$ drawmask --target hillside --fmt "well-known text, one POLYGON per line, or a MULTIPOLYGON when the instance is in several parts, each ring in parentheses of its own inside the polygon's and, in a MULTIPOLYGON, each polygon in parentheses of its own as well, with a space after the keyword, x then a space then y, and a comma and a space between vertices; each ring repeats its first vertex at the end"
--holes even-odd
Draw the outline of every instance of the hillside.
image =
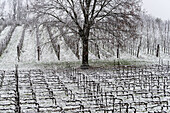
MULTIPOLYGON (((50 64, 54 66, 55 64, 67 66, 65 65, 70 64, 69 65, 77 63, 76 67, 77 66, 80 65, 81 60, 81 43, 80 41, 75 43, 75 41, 71 42, 74 38, 71 36, 68 37, 67 35, 63 37, 58 35, 58 38, 56 33, 57 33, 55 28, 51 31, 53 39, 57 40, 56 41, 55 43, 60 46, 60 59, 58 59, 57 54, 56 54, 52 45, 50 37, 47 28, 42 26, 39 29, 39 33, 40 57, 40 61, 38 61, 37 44, 36 33, 36 29, 29 26, 25 28, 24 27, 25 26, 17 26, 12 34, 11 38, 8 44, 0 58, 0 62, 1 68, 13 68, 15 64, 19 64, 23 68, 34 67, 44 65, 50 66, 50 64), (22 50, 20 50, 20 61, 18 61, 17 54, 17 46, 21 37, 22 33, 25 29, 25 31, 22 50), (76 54, 77 49, 75 45, 77 45, 77 43, 79 48, 77 53, 76 54), (80 56, 79 60, 77 56, 77 54, 80 56), (70 61, 71 63, 69 64, 70 61)), ((161 63, 164 59, 163 63, 168 65, 169 58, 168 53, 164 53, 162 50, 160 57, 157 57, 153 54, 147 54, 145 51, 145 44, 147 43, 144 43, 146 35, 145 35, 146 30, 143 34, 143 38, 142 47, 140 54, 138 58, 136 56, 136 52, 135 52, 137 47, 133 46, 129 46, 132 44, 130 41, 126 48, 130 47, 132 51, 124 50, 124 48, 120 48, 120 56, 118 59, 116 54, 117 48, 118 47, 112 46, 112 48, 114 48, 109 50, 110 45, 106 42, 97 42, 98 44, 98 49, 96 50, 95 44, 90 42, 88 43, 90 44, 89 51, 89 56, 92 65, 94 65, 92 63, 101 62, 112 62, 120 60, 125 60, 129 62, 137 62, 137 64, 142 63, 148 64, 151 63, 155 64, 156 63, 161 63), (99 53, 96 52, 99 51, 99 53), (132 52, 133 50, 134 54, 132 52)), ((1 43, 5 43, 2 41, 9 35, 10 29, 13 26, 7 26, 1 31, 0 35, 0 39, 1 43)), ((139 42, 137 38, 135 44, 139 42)), ((150 37, 152 35, 150 31, 149 33, 150 37)))

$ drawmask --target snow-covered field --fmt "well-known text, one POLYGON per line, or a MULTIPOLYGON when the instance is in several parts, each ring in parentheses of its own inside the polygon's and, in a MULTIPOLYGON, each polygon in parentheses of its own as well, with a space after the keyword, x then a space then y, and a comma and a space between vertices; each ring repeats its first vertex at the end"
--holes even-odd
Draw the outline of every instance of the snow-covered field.
MULTIPOLYGON (((17 54, 16 47, 22 34, 23 26, 18 26, 15 30, 9 43, 4 53, 0 58, 0 63, 1 69, 6 69, 6 68, 10 69, 14 68, 15 64, 19 64, 21 68, 31 68, 36 67, 36 65, 46 64, 50 65, 50 63, 53 64, 57 64, 57 63, 61 64, 67 62, 81 62, 81 57, 79 61, 75 55, 65 43, 63 38, 61 37, 57 39, 57 42, 60 46, 60 60, 58 60, 50 41, 47 30, 45 28, 41 28, 40 31, 40 44, 41 50, 40 61, 37 60, 37 54, 36 35, 36 31, 32 29, 29 27, 26 29, 23 46, 20 57, 21 61, 19 63, 17 60, 17 54)), ((162 63, 162 59, 164 64, 168 64, 170 56, 162 53, 161 52, 161 56, 158 58, 153 55, 147 55, 141 52, 139 58, 136 57, 129 54, 125 52, 121 53, 121 54, 119 59, 117 59, 115 55, 109 58, 105 58, 104 56, 100 55, 101 57, 100 61, 108 61, 113 62, 114 60, 118 61, 118 60, 136 61, 137 63, 144 62, 150 64, 158 64, 162 63)), ((1 32, 0 36, 0 40, 4 39, 7 35, 11 27, 7 27, 1 32)), ((91 60, 98 61, 98 60, 97 56, 96 56, 90 52, 89 53, 89 59, 91 60)), ((81 55, 81 49, 80 51, 80 57, 81 55)))
POLYGON ((169 66, 162 66, 157 65, 150 67, 117 66, 111 69, 106 70, 101 68, 89 70, 72 69, 54 70, 55 69, 47 70, 19 70, 17 78, 14 71, 1 71, 0 82, 0 113, 14 113, 16 109, 19 110, 23 113, 38 113, 36 112, 45 113, 78 113, 82 112, 87 113, 128 113, 164 113, 169 113, 169 102, 170 104, 169 85, 170 81, 169 74, 170 70, 169 66), (16 101, 19 100, 19 103, 16 101))
MULTIPOLYGON (((160 59, 152 55, 146 55, 141 52, 139 59, 126 53, 121 53, 121 58, 117 60, 116 56, 106 59, 101 55, 102 61, 113 62, 113 60, 117 61, 122 60, 135 62, 137 66, 115 66, 111 68, 95 68, 88 70, 83 70, 70 68, 66 69, 59 69, 57 64, 64 65, 70 65, 66 63, 70 61, 77 62, 79 61, 64 41, 62 37, 58 40, 58 44, 60 44, 61 60, 58 60, 53 49, 47 32, 45 29, 41 29, 40 39, 41 51, 41 61, 37 61, 36 35, 34 30, 27 28, 26 31, 20 58, 22 59, 19 63, 17 59, 17 45, 22 34, 23 26, 17 26, 5 51, 0 58, 0 113, 13 113, 19 110, 23 113, 79 113, 134 113, 153 113, 164 112, 169 113, 170 94, 169 89, 170 81, 169 72, 170 74, 169 60, 169 56, 162 53, 160 59), (16 63, 19 67, 18 80, 16 75, 15 68, 16 63), (141 62, 143 66, 138 66, 141 62), (155 65, 156 64, 162 64, 160 65, 155 65), (148 66, 152 64, 154 65, 148 66)), ((10 27, 6 27, 0 34, 0 40, 4 38, 8 34, 10 27)), ((90 53, 90 59, 94 59, 95 62, 99 61, 94 54, 90 53)))
MULTIPOLYGON (((7 67, 11 65, 15 65, 17 62, 17 45, 21 36, 23 28, 22 26, 18 26, 20 27, 16 27, 16 29, 15 29, 10 41, 6 49, 0 58, 0 61, 1 67, 6 66, 4 67, 8 66, 7 67)), ((6 33, 6 29, 8 32, 8 26, 5 30, 6 33)), ((4 35, 1 36, 4 37, 4 35)), ((6 34, 7 36, 7 33, 6 34)))
POLYGON ((0 40, 4 39, 7 35, 11 27, 9 26, 5 28, 0 34, 0 40))
POLYGON ((25 39, 23 43, 23 48, 21 54, 21 62, 35 62, 36 60, 36 48, 35 50, 36 46, 36 43, 35 32, 30 30, 31 29, 27 29, 25 32, 25 39))

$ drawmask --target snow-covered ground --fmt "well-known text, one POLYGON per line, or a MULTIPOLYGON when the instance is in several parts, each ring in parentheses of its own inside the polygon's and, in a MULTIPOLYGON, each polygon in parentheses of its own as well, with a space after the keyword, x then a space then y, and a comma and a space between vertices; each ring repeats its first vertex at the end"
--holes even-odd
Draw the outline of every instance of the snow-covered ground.
POLYGON ((40 37, 41 35, 40 40, 41 54, 41 58, 40 58, 42 62, 50 62, 54 61, 54 62, 58 60, 56 55, 55 54, 53 47, 52 49, 52 44, 51 44, 49 36, 46 29, 45 28, 41 28, 40 33, 40 37))
MULTIPOLYGON (((50 41, 49 35, 46 28, 40 27, 40 40, 41 54, 40 61, 37 60, 36 33, 37 32, 29 27, 26 29, 23 46, 20 58, 21 60, 19 63, 17 60, 17 54, 16 47, 22 34, 23 26, 18 26, 15 30, 9 43, 5 51, 0 58, 0 63, 1 69, 3 69, 14 68, 15 64, 19 64, 21 68, 32 68, 41 66, 45 64, 49 65, 51 64, 55 65, 56 64, 65 65, 65 62, 79 62, 79 65, 81 61, 81 57, 79 61, 74 53, 71 50, 66 44, 64 41, 63 37, 59 37, 57 40, 57 44, 61 45, 60 46, 60 60, 58 60, 50 41)), ((141 52, 138 58, 129 54, 125 52, 124 53, 120 53, 120 57, 118 60, 115 56, 108 58, 107 58, 101 54, 100 55, 101 59, 98 59, 93 53, 89 52, 89 59, 92 61, 107 61, 111 62, 115 61, 124 60, 136 62, 136 64, 141 64, 139 63, 146 64, 159 64, 163 62, 164 64, 168 64, 170 57, 170 56, 165 54, 161 53, 161 56, 159 58, 153 55, 148 55, 141 52)), ((7 35, 11 27, 6 27, 0 34, 0 40, 4 39, 7 35)), ((101 50, 104 51, 108 54, 106 50, 101 50)), ((80 57, 81 55, 81 49, 80 51, 80 57)), ((81 45, 80 43, 80 48, 82 48, 81 45)))
MULTIPOLYGON (((42 113, 62 113, 62 111, 66 113, 82 112, 87 113, 102 113, 107 111, 117 113, 144 113, 148 112, 153 113, 155 112, 164 113, 165 110, 168 113, 170 112, 169 107, 170 100, 169 91, 169 87, 170 81, 168 78, 169 68, 160 66, 144 67, 126 67, 128 66, 121 67, 117 66, 112 69, 108 70, 99 68, 95 70, 75 70, 71 69, 67 70, 66 69, 60 70, 40 70, 36 69, 32 70, 19 70, 18 93, 19 91, 20 109, 22 113, 37 113, 38 111, 42 113)), ((16 79, 14 71, 0 71, 0 112, 5 113, 10 112, 14 112, 17 108, 17 101, 15 100, 18 94, 16 91, 16 79)))
POLYGON ((61 61, 71 61, 69 60, 73 61, 77 61, 78 60, 75 55, 76 54, 72 54, 74 53, 70 50, 71 49, 67 47, 66 43, 65 43, 63 38, 60 38, 59 43, 61 47, 60 46, 61 50, 61 61))
MULTIPOLYGON (((7 47, 5 51, 1 57, 0 58, 0 62, 1 69, 9 69, 14 68, 15 64, 19 64, 21 68, 35 68, 33 67, 37 64, 54 63, 69 61, 77 61, 77 59, 75 55, 71 52, 70 48, 68 48, 62 38, 58 40, 58 44, 60 44, 60 56, 61 60, 59 61, 52 47, 48 34, 46 29, 41 29, 40 40, 41 54, 40 61, 36 60, 38 59, 37 55, 36 34, 35 30, 33 30, 29 28, 26 29, 23 45, 22 52, 21 50, 20 62, 18 62, 17 55, 17 45, 22 34, 23 26, 20 26, 15 29, 15 30, 7 47)), ((0 35, 0 39, 4 39, 7 35, 10 29, 10 27, 6 27, 1 33, 0 35)))
MULTIPOLYGON (((169 91, 169 66, 154 66, 150 67, 140 66, 125 66, 121 67, 117 66, 113 68, 107 69, 98 68, 86 71, 78 69, 77 70, 55 69, 59 65, 56 63, 61 63, 61 65, 67 65, 68 61, 79 62, 78 60, 71 50, 67 46, 62 37, 57 40, 57 43, 60 44, 61 60, 58 60, 53 49, 46 29, 41 29, 40 39, 41 53, 41 61, 37 61, 36 35, 34 30, 30 30, 29 26, 26 30, 21 56, 21 61, 18 63, 17 56, 17 45, 22 34, 24 26, 17 26, 5 51, 0 58, 0 70, 6 69, 4 71, 0 71, 0 113, 13 112, 17 109, 16 93, 16 79, 14 71, 15 67, 15 63, 19 65, 19 80, 20 108, 23 113, 35 113, 39 111, 43 113, 60 113, 65 110, 66 113, 81 112, 86 111, 84 112, 102 113, 106 110, 110 110, 109 112, 121 113, 119 112, 128 113, 126 112, 132 113, 136 110, 137 113, 155 112, 164 112, 162 111, 170 112, 168 108, 170 102, 169 91), (52 65, 51 69, 49 70, 47 65, 52 65)), ((162 63, 162 58, 165 65, 168 63, 170 57, 168 55, 161 53, 161 56, 158 58, 153 55, 148 55, 141 53, 139 58, 135 57, 125 52, 121 54, 119 59, 114 56, 106 60, 102 55, 100 60, 93 54, 89 52, 89 57, 95 61, 104 61, 113 62, 113 60, 123 60, 131 62, 131 61, 144 64, 157 64, 162 63)), ((10 26, 1 31, 0 40, 4 38, 8 33, 10 26)))
MULTIPOLYGON (((18 60, 17 59, 17 44, 19 43, 19 39, 21 38, 23 27, 21 26, 17 27, 16 27, 9 43, 6 49, 0 58, 0 63, 2 68, 3 66, 6 67, 17 64, 18 60)), ((8 32, 9 28, 8 27, 3 31, 8 32)), ((6 34, 7 36, 7 33, 6 34)))
POLYGON ((35 50, 36 46, 36 43, 35 32, 29 29, 26 29, 25 34, 23 45, 23 46, 20 58, 21 58, 21 62, 31 62, 29 63, 34 62, 36 61, 36 48, 35 50))
POLYGON ((0 40, 4 39, 7 35, 11 27, 9 26, 5 28, 0 34, 0 40))

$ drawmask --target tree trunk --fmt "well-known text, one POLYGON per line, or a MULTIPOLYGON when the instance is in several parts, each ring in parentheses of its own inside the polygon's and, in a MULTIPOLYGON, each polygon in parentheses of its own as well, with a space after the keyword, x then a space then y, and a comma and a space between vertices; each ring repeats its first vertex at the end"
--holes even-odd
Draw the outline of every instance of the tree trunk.
POLYGON ((99 48, 96 42, 95 45, 97 53, 98 58, 100 59, 100 55, 99 48))
POLYGON ((149 39, 147 39, 147 54, 151 53, 150 52, 150 48, 149 46, 150 44, 149 39))
POLYGON ((40 47, 39 34, 39 28, 37 24, 36 29, 36 35, 37 47, 38 60, 39 62, 40 60, 40 47))
POLYGON ((90 65, 89 67, 88 60, 88 42, 90 31, 90 27, 87 20, 88 20, 86 16, 85 21, 84 28, 83 29, 79 29, 79 34, 82 39, 83 50, 82 51, 82 62, 81 69, 89 69, 90 65))
POLYGON ((17 47, 17 53, 18 63, 20 60, 20 49, 18 45, 17 47))
POLYGON ((118 43, 117 50, 117 58, 121 57, 118 55, 120 54, 119 51, 119 45, 118 43))
POLYGON ((76 45, 76 55, 78 59, 80 59, 79 52, 79 40, 76 45))
POLYGON ((86 37, 82 39, 83 48, 82 55, 82 63, 81 68, 84 69, 88 69, 89 68, 88 59, 88 37, 87 39, 86 37))
POLYGON ((142 38, 141 36, 140 40, 137 52, 137 59, 139 56, 140 50, 142 42, 142 38))
POLYGON ((57 48, 58 48, 57 55, 59 61, 60 59, 60 45, 58 43, 57 48))
POLYGON ((159 56, 160 47, 158 43, 157 48, 156 57, 160 57, 159 56))
POLYGON ((37 49, 38 57, 38 61, 40 61, 40 46, 38 46, 37 49))

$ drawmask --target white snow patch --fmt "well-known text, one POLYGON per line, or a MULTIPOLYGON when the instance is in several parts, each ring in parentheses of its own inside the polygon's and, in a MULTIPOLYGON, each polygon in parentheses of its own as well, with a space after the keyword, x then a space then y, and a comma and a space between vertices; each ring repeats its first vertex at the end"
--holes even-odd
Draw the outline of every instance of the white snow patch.
POLYGON ((27 62, 35 62, 36 60, 36 48, 35 50, 36 46, 36 42, 35 31, 29 30, 31 29, 26 29, 24 39, 23 46, 20 58, 22 63, 27 62))
POLYGON ((41 28, 41 35, 40 39, 41 43, 40 46, 41 44, 41 62, 48 62, 57 61, 58 60, 54 50, 52 47, 52 46, 47 30, 45 28, 41 28))
POLYGON ((60 43, 60 49, 61 55, 60 59, 61 57, 61 61, 77 61, 78 60, 74 53, 72 52, 70 48, 68 48, 63 38, 64 37, 60 38, 60 40, 58 40, 59 45, 60 43))
POLYGON ((8 34, 9 30, 10 30, 11 26, 9 26, 5 28, 0 34, 0 40, 4 39, 8 34))
POLYGON ((17 45, 22 34, 23 27, 21 26, 17 27, 16 27, 13 33, 10 41, 7 47, 7 48, 4 52, 0 58, 0 60, 1 64, 5 65, 9 64, 10 65, 18 63, 17 62, 17 45))

